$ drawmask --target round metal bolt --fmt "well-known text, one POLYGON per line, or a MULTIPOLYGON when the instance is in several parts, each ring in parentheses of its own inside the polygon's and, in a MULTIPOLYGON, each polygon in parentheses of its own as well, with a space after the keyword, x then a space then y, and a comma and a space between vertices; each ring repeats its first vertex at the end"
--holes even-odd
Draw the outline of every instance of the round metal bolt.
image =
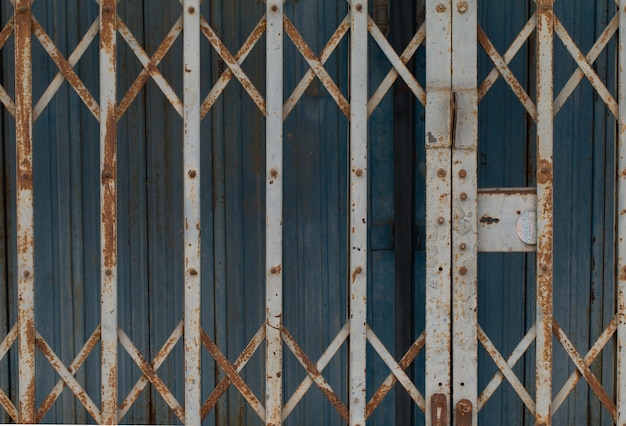
POLYGON ((28 10, 28 8, 24 6, 20 6, 22 7, 19 7, 18 11, 21 13, 26 13, 28 10))
POLYGON ((445 222, 445 218, 443 217, 439 217, 437 220, 438 223, 440 224, 444 224, 445 222))
POLYGON ((270 268, 270 273, 275 274, 278 272, 278 269, 274 266, 270 268))
POLYGON ((276 178, 278 175, 278 170, 276 168, 272 168, 269 173, 271 177, 276 178))
POLYGON ((103 10, 106 13, 110 13, 111 11, 111 10, 110 6, 105 6, 104 5, 103 10))
POLYGON ((460 178, 465 178, 467 175, 467 173, 465 169, 461 169, 458 174, 460 178))
POLYGON ((277 12, 278 10, 278 6, 275 4, 271 6, 271 10, 274 12, 277 12))
POLYGON ((542 10, 547 11, 549 11, 551 9, 551 5, 549 4, 543 4, 542 6, 542 10))
POLYGON ((195 12, 195 8, 192 6, 191 5, 188 9, 188 13, 191 14, 193 14, 195 12))
POLYGON ((22 179, 25 180, 29 180, 30 176, 28 173, 23 173, 22 175, 22 179))
POLYGON ((23 275, 28 278, 30 275, 30 271, 26 270, 27 271, 24 271, 23 275))
POLYGON ((466 275, 467 273, 467 268, 465 266, 461 266, 459 269, 459 274, 462 275, 466 275))
POLYGON ((359 2, 356 6, 356 10, 359 12, 363 11, 362 10, 362 6, 359 2))
POLYGON ((466 193, 464 192, 463 191, 460 195, 460 199, 463 201, 467 200, 468 197, 466 193))
POLYGON ((464 13, 468 10, 468 6, 467 2, 463 1, 457 4, 457 9, 459 13, 464 13))
POLYGON ((438 4, 436 7, 436 11, 440 13, 444 13, 447 9, 445 5, 443 4, 438 4))
POLYGON ((112 275, 112 270, 107 268, 105 271, 105 275, 110 276, 112 275))
POLYGON ((543 264, 540 265, 540 270, 545 273, 548 272, 549 269, 547 265, 543 264))
POLYGON ((467 246, 465 243, 461 243, 459 246, 460 250, 466 250, 467 246))
POLYGON ((357 169, 355 172, 356 176, 361 177, 363 174, 363 170, 361 169, 357 169))
POLYGON ((194 170, 189 170, 188 172, 188 176, 191 178, 195 178, 197 174, 198 173, 194 170))
POLYGON ((441 178, 442 178, 446 177, 446 173, 445 169, 441 168, 437 170, 437 176, 441 178))
POLYGON ((362 273, 363 270, 361 266, 359 266, 355 269, 354 273, 355 271, 355 274, 359 274, 362 273))
POLYGON ((198 273, 196 269, 194 268, 190 268, 189 270, 189 274, 193 276, 199 275, 198 274, 198 273))
POLYGON ((546 174, 549 173, 549 168, 546 166, 542 166, 544 167, 541 167, 540 171, 542 174, 546 174))

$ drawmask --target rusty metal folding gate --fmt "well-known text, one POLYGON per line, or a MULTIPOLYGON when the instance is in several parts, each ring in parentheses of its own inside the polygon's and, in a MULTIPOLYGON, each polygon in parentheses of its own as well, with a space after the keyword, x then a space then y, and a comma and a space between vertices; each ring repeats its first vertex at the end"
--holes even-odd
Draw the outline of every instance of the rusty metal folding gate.
POLYGON ((64 56, 32 12, 33 0, 11 0, 15 11, 0 33, 0 47, 12 36, 15 48, 14 96, 0 86, 0 100, 16 122, 15 183, 17 268, 17 319, 0 343, 0 360, 17 345, 19 378, 17 402, 0 388, 0 405, 16 423, 40 422, 67 387, 98 424, 120 423, 146 386, 152 385, 181 422, 199 425, 231 385, 237 389, 263 424, 280 425, 315 385, 348 425, 363 425, 394 386, 401 386, 425 416, 419 421, 431 425, 477 425, 478 413, 503 381, 508 381, 538 425, 545 425, 583 378, 616 424, 626 424, 626 342, 626 106, 626 55, 618 54, 616 96, 594 69, 594 62, 612 39, 617 38, 617 52, 624 52, 626 1, 616 0, 612 19, 587 54, 581 51, 553 10, 554 0, 537 0, 531 17, 505 53, 500 53, 478 23, 479 0, 426 0, 425 21, 401 53, 396 52, 371 15, 385 15, 386 2, 353 0, 345 3, 345 16, 319 54, 313 51, 285 12, 282 0, 266 0, 266 10, 241 48, 233 54, 201 13, 201 0, 180 0, 182 13, 151 57, 118 14, 120 0, 96 0, 100 14, 69 56, 64 56), (66 80, 100 125, 100 323, 70 364, 64 363, 36 328, 35 289, 37 269, 34 209, 33 124, 66 80), (118 322, 118 218, 118 122, 151 78, 182 119, 182 169, 184 261, 184 315, 152 361, 146 358, 118 322), (201 223, 202 188, 201 183, 201 123, 231 82, 238 81, 265 119, 265 319, 236 360, 229 359, 202 325, 201 287, 202 265, 201 229, 224 224, 201 223), (349 121, 347 253, 346 284, 348 316, 317 360, 306 354, 284 323, 284 271, 283 204, 285 199, 284 122, 317 78, 349 121), (578 350, 553 316, 554 183, 553 134, 555 117, 582 80, 586 77, 617 122, 615 225, 616 302, 612 317, 587 353, 578 350), (426 190, 425 330, 419 330, 405 354, 393 354, 368 324, 368 284, 371 280, 368 171, 373 156, 368 147, 368 120, 398 79, 425 108, 426 190), (536 188, 478 188, 479 102, 501 76, 525 109, 536 130, 536 188), (507 359, 478 324, 478 252, 536 252, 536 318, 507 359), (184 398, 180 401, 159 377, 159 368, 182 338, 184 350, 184 398), (508 66, 530 37, 536 44, 534 99, 508 66), (34 40, 41 44, 59 71, 39 99, 33 99, 33 69, 38 66, 32 53, 34 40), (99 95, 95 97, 73 69, 96 38, 99 44, 99 95), (307 70, 291 94, 284 91, 284 43, 291 40, 306 62, 307 70), (615 389, 606 389, 589 367, 608 343, 616 338, 615 389), (182 99, 157 67, 170 48, 182 38, 182 99), (100 405, 75 376, 86 358, 100 346, 100 405), (125 94, 117 83, 121 70, 117 57, 120 44, 125 42, 144 68, 125 94), (349 91, 345 94, 324 66, 345 39, 349 44, 349 91), (558 95, 554 97, 555 40, 562 42, 578 67, 558 95), (223 69, 202 99, 201 44, 207 42, 219 54, 223 69), (264 36, 266 75, 264 96, 243 68, 247 56, 264 36), (39 350, 60 376, 57 384, 38 405, 35 393, 39 375, 34 361, 39 350), (334 390, 322 373, 342 348, 348 348, 346 391, 334 390), (372 92, 368 86, 368 49, 375 44, 393 67, 372 92), (554 345, 562 346, 576 369, 556 394, 552 376, 554 345), (254 392, 240 374, 246 364, 264 345, 263 395, 254 392), (142 373, 128 394, 120 394, 117 365, 123 349, 142 373), (288 350, 308 373, 292 395, 285 394, 283 361, 288 350), (391 372, 377 389, 368 389, 368 343, 391 372), (534 392, 524 385, 513 368, 533 343, 535 347, 534 392), (478 389, 478 345, 483 347, 499 370, 484 389, 478 389), (422 45, 426 51, 426 83, 424 88, 407 65, 422 45), (424 391, 405 370, 425 351, 424 391), (213 360, 224 375, 208 394, 202 390, 204 371, 214 368, 213 360), (477 60, 480 45, 494 65, 484 81, 478 81, 477 60), (205 350, 214 359, 204 366, 205 350))

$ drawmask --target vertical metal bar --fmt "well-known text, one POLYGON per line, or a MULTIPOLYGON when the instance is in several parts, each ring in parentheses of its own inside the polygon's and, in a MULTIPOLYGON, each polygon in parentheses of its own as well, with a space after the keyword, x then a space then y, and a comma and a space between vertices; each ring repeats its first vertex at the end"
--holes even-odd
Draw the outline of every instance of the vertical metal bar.
POLYGON ((536 392, 536 425, 551 425, 552 377, 552 340, 553 290, 553 125, 553 0, 538 0, 537 5, 537 154, 537 319, 536 392))
POLYGON ((616 234, 617 262, 617 311, 618 323, 617 330, 617 395, 617 414, 616 425, 626 425, 626 24, 626 0, 620 0, 618 11, 620 24, 618 41, 619 45, 618 51, 619 89, 619 116, 617 150, 616 154, 618 171, 617 176, 617 190, 616 211, 618 212, 616 220, 617 224, 616 234))
POLYGON ((100 155, 101 177, 100 202, 101 208, 101 350, 101 394, 102 420, 104 424, 116 424, 118 420, 117 415, 118 385, 117 288, 117 196, 116 192, 117 176, 117 125, 116 114, 117 110, 116 87, 116 0, 100 0, 100 155))
POLYGON ((200 257, 201 253, 200 190, 200 38, 200 19, 199 0, 184 0, 183 37, 183 53, 184 71, 183 75, 184 99, 183 169, 185 174, 184 179, 184 245, 185 267, 184 294, 185 399, 185 423, 195 425, 201 424, 201 311, 200 307, 201 291, 200 257))
POLYGON ((34 423, 36 419, 35 390, 35 340, 34 309, 34 247, 32 138, 32 62, 31 39, 31 13, 30 0, 17 0, 15 4, 15 86, 17 158, 16 194, 17 224, 18 312, 19 336, 18 344, 19 360, 19 423, 34 423))
POLYGON ((453 380, 452 391, 456 424, 466 424, 477 425, 477 414, 466 407, 477 407, 478 388, 477 377, 478 370, 477 309, 477 260, 478 256, 477 233, 478 182, 477 175, 478 125, 477 68, 477 0, 453 0, 452 59, 452 86, 454 94, 453 130, 452 169, 452 215, 453 219, 452 236, 452 250, 453 266, 452 271, 453 301, 452 312, 453 380))
POLYGON ((283 350, 281 332, 283 324, 282 238, 283 234, 282 224, 283 206, 283 89, 283 0, 268 0, 267 5, 267 17, 266 100, 267 111, 266 122, 266 421, 266 425, 276 426, 282 424, 282 402, 283 398, 282 377, 282 354, 283 350))
POLYGON ((349 316, 350 320, 349 387, 349 425, 354 426, 359 425, 364 426, 366 417, 366 341, 367 301, 367 266, 368 250, 367 231, 368 209, 368 139, 367 135, 368 125, 367 105, 368 97, 368 31, 367 26, 368 2, 364 0, 351 0, 350 77, 350 139, 349 143, 350 161, 350 202, 349 237, 350 257, 349 261, 350 283, 349 316))
POLYGON ((451 123, 452 119, 451 100, 451 81, 452 20, 450 0, 426 0, 426 31, 428 35, 426 42, 426 90, 427 94, 426 113, 426 258, 426 390, 426 425, 447 424, 449 420, 450 407, 451 345, 450 337, 451 303, 451 231, 450 227, 451 215, 451 123))

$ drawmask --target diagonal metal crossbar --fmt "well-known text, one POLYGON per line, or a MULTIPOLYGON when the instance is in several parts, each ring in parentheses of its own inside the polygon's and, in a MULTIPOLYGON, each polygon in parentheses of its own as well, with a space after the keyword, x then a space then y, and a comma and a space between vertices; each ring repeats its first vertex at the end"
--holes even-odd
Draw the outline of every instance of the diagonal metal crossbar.
MULTIPOLYGON (((101 328, 98 326, 83 346, 77 355, 67 368, 67 372, 73 376, 77 372, 96 346, 100 339, 101 335, 101 328)), ((40 422, 59 397, 66 386, 70 385, 62 375, 61 377, 40 406, 37 412, 37 421, 40 422)), ((88 410, 92 416, 94 415, 88 410)))
MULTIPOLYGON (((2 360, 13 345, 16 340, 18 336, 18 327, 16 322, 0 344, 0 360, 2 360)), ((11 400, 1 388, 0 391, 0 404, 7 412, 12 419, 17 423, 18 421, 17 414, 17 410, 15 406, 11 400)))
MULTIPOLYGON (((614 317, 606 328, 596 341, 583 360, 585 366, 590 367, 594 361, 614 335, 617 329, 617 317, 614 317)), ((572 392, 576 385, 583 376, 580 369, 576 368, 554 398, 552 407, 554 413, 558 410, 567 397, 572 392)))
MULTIPOLYGON (((619 118, 619 105, 592 67, 592 63, 580 50, 559 19, 555 15, 554 22, 554 28, 555 32, 559 37, 570 54, 576 63, 579 69, 589 81, 596 91, 612 113, 615 118, 619 118)), ((607 29, 609 29, 601 34, 599 48, 602 44, 606 45, 610 38, 612 28, 610 23, 607 29)))
MULTIPOLYGON (((153 360, 150 364, 155 373, 163 363, 174 348, 183 335, 183 322, 182 319, 158 352, 153 360)), ((118 416, 118 421, 122 420, 130 409, 133 404, 150 381, 147 375, 144 374, 135 384, 121 404, 120 404, 118 416)))
POLYGON ((616 408, 615 404, 595 375, 591 371, 587 363, 578 352, 573 344, 569 339, 566 334, 554 318, 553 321, 553 334, 561 344, 580 373, 585 379, 592 390, 599 399, 602 404, 609 412, 614 422, 616 421, 616 408))
POLYGON ((334 391, 328 382, 324 378, 319 371, 286 328, 283 327, 281 333, 283 340, 301 365, 307 372, 307 373, 334 407, 339 413, 344 421, 348 422, 348 408, 334 391))
MULTIPOLYGON (((2 85, 0 85, 0 100, 10 114, 15 118, 15 104, 13 100, 2 85)), ((14 19, 12 16, 7 23, 0 32, 0 49, 5 45, 8 39, 14 30, 14 19)))
MULTIPOLYGON (((509 361, 505 360, 480 326, 478 326, 477 335, 479 340, 502 374, 511 385, 530 412, 535 416, 535 402, 516 375, 512 368, 533 340, 530 336, 534 338, 535 332, 529 332, 523 340, 527 344, 517 347, 524 350, 515 351, 513 356, 509 357, 509 361)), ((482 406, 487 401, 485 397, 482 406)))
MULTIPOLYGON (((369 418, 380 403, 393 387, 398 380, 398 378, 392 369, 392 371, 370 398, 366 407, 366 417, 369 418)), ((424 347, 426 340, 426 333, 424 330, 407 351, 398 363, 398 365, 403 371, 408 368, 424 347)), ((421 399, 422 404, 417 406, 423 411, 425 411, 425 401, 421 399)))
POLYGON ((324 67, 322 61, 313 52, 304 39, 286 15, 284 15, 283 22, 285 31, 296 47, 305 59, 310 68, 321 82, 345 116, 349 118, 349 103, 328 73, 324 67))
POLYGON ((222 370, 223 370, 230 381, 238 390, 261 419, 261 420, 265 421, 265 409, 254 393, 249 387, 239 374, 235 366, 233 366, 223 354, 217 346, 204 330, 202 330, 201 335, 202 344, 212 356, 222 370))
MULTIPOLYGON (((322 354, 317 362, 314 366, 316 371, 321 374, 321 373, 338 351, 349 336, 349 323, 346 323, 339 332, 328 347, 322 354)), ((296 389, 283 408, 282 419, 285 420, 301 400, 314 382, 314 378, 309 373, 296 389)))
MULTIPOLYGON (((36 337, 35 342, 37 346, 61 378, 72 391, 76 397, 83 405, 87 411, 97 423, 102 423, 102 420, 100 411, 93 401, 82 387, 74 376, 75 371, 70 371, 64 364, 40 334, 36 331, 36 337)), ((94 344, 91 349, 96 346, 94 344)))
MULTIPOLYGON (((536 24, 530 21, 537 21, 532 18, 524 27, 522 31, 516 38, 511 46, 507 51, 508 56, 502 57, 482 28, 478 25, 478 40, 481 45, 494 64, 497 71, 504 79, 526 110, 531 118, 536 121, 537 111, 534 103, 519 81, 512 72, 508 66, 508 64, 513 58, 530 35, 534 29, 536 24)), ((497 79, 492 75, 493 70, 479 89, 479 99, 483 97, 497 79)))
MULTIPOLYGON (((239 374, 261 345, 265 338, 265 326, 261 326, 257 332, 246 346, 242 352, 232 365, 236 373, 239 374)), ((204 419, 215 406, 221 396, 225 393, 232 382, 229 376, 227 375, 220 380, 202 406, 201 413, 201 418, 204 419)))
POLYGON ((34 34, 65 78, 76 92, 81 99, 97 120, 99 117, 99 106, 95 99, 88 89, 73 69, 73 64, 69 63, 67 59, 63 56, 54 43, 33 15, 31 19, 32 30, 34 34))
POLYGON ((155 368, 147 362, 140 352, 121 328, 118 328, 118 335, 119 341, 130 356, 153 386, 156 391, 161 395, 167 404, 181 421, 184 423, 185 419, 185 413, 184 409, 171 392, 166 385, 159 377, 156 373, 155 368))
MULTIPOLYGON (((228 84, 235 75, 233 71, 229 65, 220 76, 217 81, 213 86, 202 103, 200 112, 203 119, 223 92, 228 84)), ((266 28, 266 19, 265 14, 259 21, 239 50, 234 56, 228 55, 234 59, 234 62, 239 69, 248 55, 263 35, 266 28)), ((205 36, 207 28, 211 28, 203 17, 201 20, 201 27, 205 28, 205 36)), ((214 34, 213 30, 208 34, 214 34)), ((259 92, 255 88, 255 93, 259 92)), ((263 99, 259 97, 259 102, 263 99)), ((264 111, 265 107, 260 110, 264 111)))

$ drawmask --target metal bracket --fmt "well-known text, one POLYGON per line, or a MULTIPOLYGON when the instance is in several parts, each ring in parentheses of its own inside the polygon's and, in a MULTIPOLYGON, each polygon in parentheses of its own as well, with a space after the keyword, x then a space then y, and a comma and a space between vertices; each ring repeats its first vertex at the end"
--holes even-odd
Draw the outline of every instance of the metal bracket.
POLYGON ((467 399, 463 399, 458 402, 456 406, 455 419, 456 426, 472 426, 473 407, 472 403, 467 399))
POLYGON ((431 401, 431 426, 447 426, 448 422, 447 399, 445 394, 440 393, 432 394, 431 401))

